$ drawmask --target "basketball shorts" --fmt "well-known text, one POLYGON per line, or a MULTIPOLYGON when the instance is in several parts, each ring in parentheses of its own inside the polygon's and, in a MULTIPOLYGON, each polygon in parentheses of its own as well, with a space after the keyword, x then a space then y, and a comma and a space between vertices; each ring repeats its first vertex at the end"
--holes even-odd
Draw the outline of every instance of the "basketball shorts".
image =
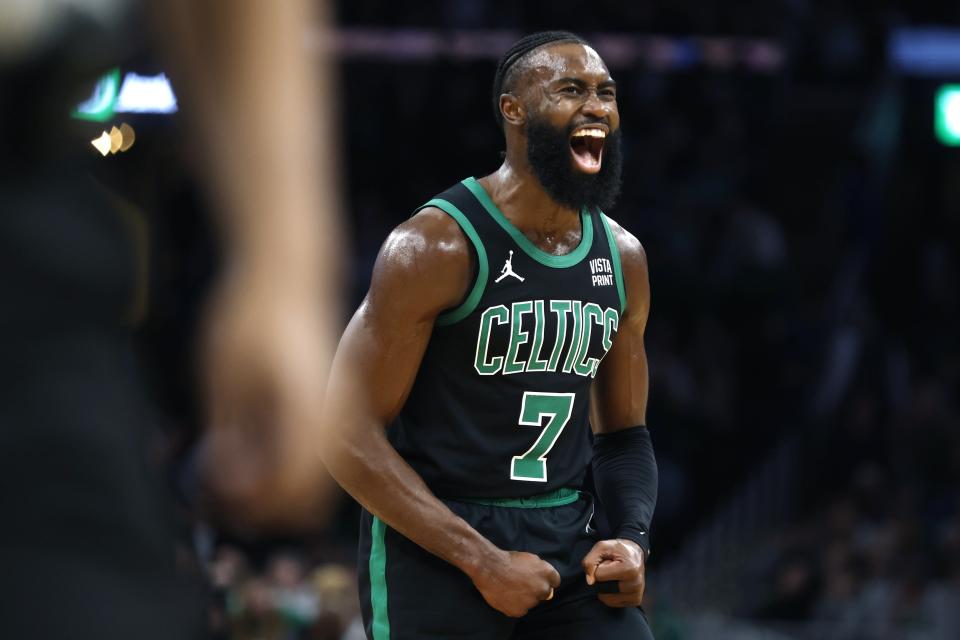
POLYGON ((551 493, 525 499, 463 500, 443 500, 449 508, 497 546, 505 550, 532 552, 557 568, 562 580, 552 600, 540 603, 521 618, 511 618, 490 607, 468 577, 457 568, 432 555, 367 512, 362 513, 359 561, 360 601, 367 637, 373 640, 461 639, 468 640, 652 640, 652 635, 640 608, 609 608, 597 598, 600 585, 588 586, 580 562, 599 538, 591 525, 593 502, 591 495, 563 488, 551 493))

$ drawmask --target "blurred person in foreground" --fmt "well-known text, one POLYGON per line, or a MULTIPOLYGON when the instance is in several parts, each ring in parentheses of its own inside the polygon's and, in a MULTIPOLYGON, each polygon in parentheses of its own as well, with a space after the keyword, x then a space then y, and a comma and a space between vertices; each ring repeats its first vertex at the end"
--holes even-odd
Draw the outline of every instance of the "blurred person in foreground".
POLYGON ((299 0, 277 4, 177 0, 158 4, 157 13, 169 36, 169 52, 196 114, 196 128, 209 150, 208 171, 229 255, 209 310, 204 358, 209 408, 205 473, 225 517, 242 525, 295 528, 316 526, 322 518, 326 476, 318 464, 318 423, 328 369, 333 319, 339 317, 333 274, 338 246, 338 175, 331 157, 337 143, 332 124, 332 101, 328 99, 331 67, 322 61, 329 52, 306 49, 307 27, 326 24, 327 3, 299 0))
MULTIPOLYGON (((137 44, 128 17, 140 7, 120 0, 59 1, 5 0, 0 5, 0 297, 4 310, 0 318, 0 506, 4 523, 0 535, 3 636, 21 638, 186 639, 206 636, 207 594, 151 445, 162 418, 149 398, 134 356, 132 301, 136 300, 138 252, 133 211, 89 177, 88 126, 68 120, 70 109, 88 94, 94 80, 137 44)), ((320 219, 332 217, 330 171, 313 143, 328 130, 326 106, 314 99, 326 76, 315 69, 300 37, 313 18, 306 0, 278 4, 181 1, 154 6, 197 135, 206 141, 208 177, 216 195, 227 259, 222 281, 210 306, 205 358, 210 428, 205 469, 213 495, 224 518, 249 526, 291 524, 297 509, 315 513, 320 491, 314 437, 325 376, 328 290, 320 219)))
POLYGON ((361 602, 368 638, 652 638, 641 610, 648 533, 656 499, 657 470, 645 418, 648 378, 643 336, 650 304, 645 252, 637 239, 601 212, 613 204, 620 187, 620 126, 615 83, 600 56, 582 38, 567 32, 543 32, 520 39, 501 59, 493 86, 494 111, 506 139, 505 161, 497 171, 481 179, 468 178, 432 199, 392 232, 379 253, 369 291, 342 338, 333 367, 324 426, 333 433, 324 452, 331 474, 364 506, 360 564, 361 602), (603 540, 593 527, 594 497, 580 490, 589 465, 613 532, 603 540))

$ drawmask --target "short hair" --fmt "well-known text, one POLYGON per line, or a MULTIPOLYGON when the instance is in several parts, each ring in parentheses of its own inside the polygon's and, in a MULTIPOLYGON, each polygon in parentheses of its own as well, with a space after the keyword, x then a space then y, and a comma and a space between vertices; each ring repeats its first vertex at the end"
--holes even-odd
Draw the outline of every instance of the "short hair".
POLYGON ((500 59, 494 76, 492 102, 495 118, 498 124, 502 126, 503 120, 499 104, 500 97, 503 93, 513 67, 530 52, 545 45, 557 43, 571 43, 588 44, 585 39, 571 32, 565 31, 544 31, 528 35, 520 39, 506 51, 500 59))

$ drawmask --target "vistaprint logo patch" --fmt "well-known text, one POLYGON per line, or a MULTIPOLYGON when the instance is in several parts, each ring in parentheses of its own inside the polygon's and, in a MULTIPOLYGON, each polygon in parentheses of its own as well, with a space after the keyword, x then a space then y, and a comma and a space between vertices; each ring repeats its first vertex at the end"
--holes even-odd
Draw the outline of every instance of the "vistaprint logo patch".
POLYGON ((596 258, 590 261, 591 277, 593 287, 600 286, 612 286, 614 283, 611 261, 605 258, 596 258))

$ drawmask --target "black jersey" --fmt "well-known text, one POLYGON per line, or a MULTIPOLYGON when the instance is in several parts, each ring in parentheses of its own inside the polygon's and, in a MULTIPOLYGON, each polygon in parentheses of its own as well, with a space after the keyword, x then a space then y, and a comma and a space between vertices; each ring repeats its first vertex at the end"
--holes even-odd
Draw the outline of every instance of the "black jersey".
POLYGON ((563 256, 551 255, 539 249, 508 221, 475 178, 468 178, 423 205, 443 210, 456 220, 476 252, 477 277, 463 304, 439 316, 409 397, 389 433, 390 441, 437 495, 447 497, 526 497, 564 487, 579 487, 591 456, 589 429, 590 387, 602 359, 613 343, 625 302, 619 254, 607 220, 601 212, 581 211, 582 237, 577 249, 563 256))

